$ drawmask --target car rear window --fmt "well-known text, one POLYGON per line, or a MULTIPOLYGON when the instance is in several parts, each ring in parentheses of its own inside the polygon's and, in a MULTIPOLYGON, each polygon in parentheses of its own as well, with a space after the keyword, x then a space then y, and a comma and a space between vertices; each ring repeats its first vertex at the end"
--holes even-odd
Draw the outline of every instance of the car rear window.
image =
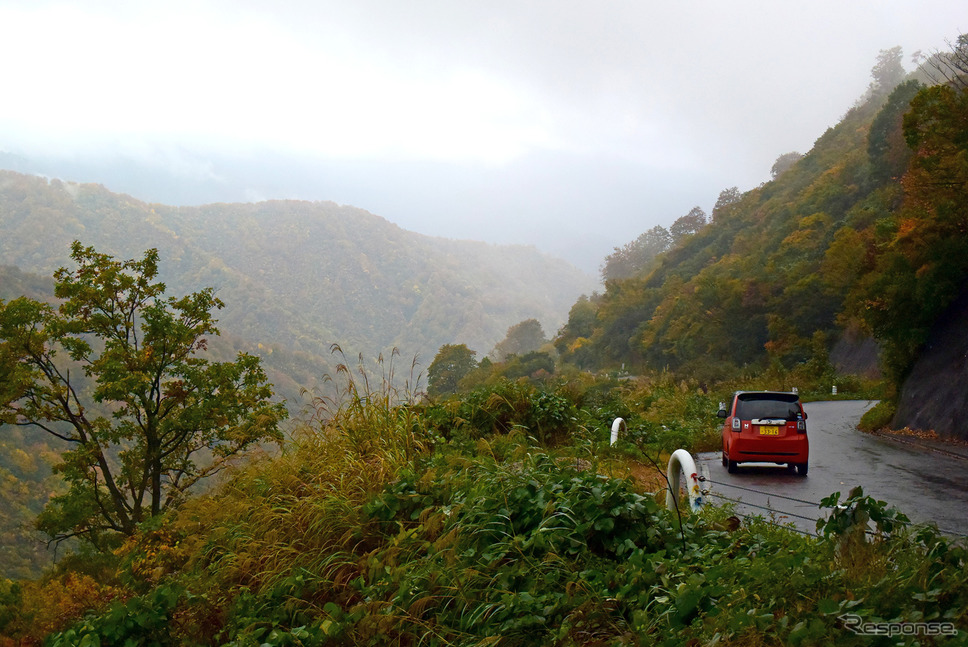
POLYGON ((762 419, 775 419, 796 420, 800 412, 798 396, 794 394, 778 393, 757 393, 753 394, 739 394, 737 403, 735 415, 743 420, 762 419))

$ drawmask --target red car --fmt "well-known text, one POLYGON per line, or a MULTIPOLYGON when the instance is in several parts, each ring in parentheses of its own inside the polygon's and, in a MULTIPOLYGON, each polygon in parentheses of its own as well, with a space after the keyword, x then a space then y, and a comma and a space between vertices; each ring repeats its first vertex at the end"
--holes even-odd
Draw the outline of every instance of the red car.
POLYGON ((807 476, 809 451, 806 424, 807 416, 804 412, 797 393, 765 391, 737 391, 730 403, 719 410, 718 417, 725 419, 722 434, 722 462, 731 474, 735 472, 738 464, 748 462, 768 462, 785 464, 791 472, 795 470, 801 476, 807 476))

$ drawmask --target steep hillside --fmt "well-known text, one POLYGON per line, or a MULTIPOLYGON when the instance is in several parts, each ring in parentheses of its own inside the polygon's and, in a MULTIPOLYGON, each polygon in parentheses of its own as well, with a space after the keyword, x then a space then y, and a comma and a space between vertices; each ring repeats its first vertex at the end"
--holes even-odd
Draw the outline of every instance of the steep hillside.
POLYGON ((20 296, 27 296, 34 299, 45 299, 50 297, 54 288, 53 281, 50 276, 44 277, 20 270, 19 268, 0 264, 0 299, 6 300, 20 296))
POLYGON ((623 280, 609 281, 596 310, 596 320, 584 343, 568 333, 559 340, 559 349, 591 347, 603 366, 624 362, 641 366, 709 375, 726 374, 742 366, 774 359, 786 365, 808 360, 813 352, 812 336, 815 331, 832 332, 849 283, 844 273, 825 265, 826 252, 838 232, 864 211, 861 205, 874 189, 866 179, 867 160, 860 153, 866 146, 866 134, 877 107, 870 105, 851 111, 840 124, 823 135, 808 154, 777 179, 742 195, 736 194, 718 204, 707 226, 661 256, 652 272, 623 280))
POLYGON ((968 440, 968 427, 965 423, 965 413, 968 409, 968 393, 964 386, 968 380, 968 337, 965 333, 968 328, 968 291, 944 315, 932 331, 924 348, 903 385, 892 427, 935 432, 942 437, 968 440))
POLYGON ((425 367, 441 345, 459 340, 482 353, 488 352, 512 324, 532 317, 541 320, 547 329, 557 329, 577 295, 593 290, 596 281, 565 262, 539 254, 535 249, 436 239, 408 232, 364 210, 334 204, 287 201, 180 208, 146 204, 96 185, 80 185, 0 171, 0 261, 44 277, 66 263, 69 243, 75 239, 118 257, 135 258, 152 246, 160 250, 163 278, 175 294, 214 285, 227 306, 219 315, 224 336, 295 357, 304 354, 325 359, 331 344, 338 343, 350 354, 376 355, 397 346, 405 357, 419 356, 425 367))
POLYGON ((955 84, 928 86, 910 80, 854 108, 818 139, 812 150, 774 180, 742 195, 725 192, 712 214, 712 222, 661 256, 639 276, 608 282, 601 298, 577 303, 556 343, 565 358, 585 366, 617 366, 620 362, 647 369, 668 369, 709 379, 778 367, 789 369, 808 365, 818 372, 830 371, 831 353, 858 372, 869 373, 870 367, 856 363, 879 346, 881 368, 892 385, 899 388, 936 324, 959 294, 968 277, 968 158, 968 90, 955 84))

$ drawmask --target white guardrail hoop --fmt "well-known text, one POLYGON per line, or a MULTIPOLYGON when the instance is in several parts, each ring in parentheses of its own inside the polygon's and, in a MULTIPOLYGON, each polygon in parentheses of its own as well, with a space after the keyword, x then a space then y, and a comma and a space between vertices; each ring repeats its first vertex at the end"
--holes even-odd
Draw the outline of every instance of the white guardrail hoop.
POLYGON ((620 429, 624 434, 627 430, 627 426, 623 418, 619 417, 614 420, 611 429, 610 445, 615 445, 618 439, 620 429))
POLYGON ((690 453, 683 449, 678 449, 671 455, 667 469, 668 489, 666 493, 666 508, 671 509, 677 507, 677 499, 680 488, 680 473, 686 474, 687 490, 691 511, 695 512, 699 510, 703 504, 702 492, 700 488, 698 473, 695 462, 690 453))
MULTIPOLYGON (((678 449, 671 455, 667 469, 668 488, 666 494, 666 505, 668 509, 677 508, 677 498, 680 487, 680 473, 685 473, 688 485, 687 492, 692 511, 698 511, 704 503, 699 483, 699 476, 695 461, 689 452, 683 449, 678 449)), ((618 417, 613 422, 611 428, 610 445, 615 445, 620 433, 627 433, 627 426, 624 418, 618 417)))

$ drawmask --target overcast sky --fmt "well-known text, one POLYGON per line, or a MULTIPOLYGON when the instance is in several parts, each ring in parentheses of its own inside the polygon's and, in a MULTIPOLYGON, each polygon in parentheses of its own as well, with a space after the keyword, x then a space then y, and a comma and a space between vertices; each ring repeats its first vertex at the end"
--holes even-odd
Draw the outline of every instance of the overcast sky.
MULTIPOLYGON (((292 198, 335 201, 367 209, 407 229, 431 235, 533 245, 594 272, 605 255, 656 224, 667 225, 697 205, 709 212, 720 190, 734 185, 745 191, 768 179, 773 160, 786 151, 807 152, 827 127, 835 125, 867 87, 878 51, 901 45, 908 70, 913 52, 942 50, 968 27, 968 9, 963 0, 637 1, 490 0, 190 1, 46 2, 0 2, 0 56, 5 63, 0 118, 0 151, 81 159, 123 156, 196 182, 224 187, 223 201, 292 198), (247 171, 233 170, 227 159, 246 165, 247 171)), ((193 200, 171 191, 135 197, 176 204, 193 200)))

